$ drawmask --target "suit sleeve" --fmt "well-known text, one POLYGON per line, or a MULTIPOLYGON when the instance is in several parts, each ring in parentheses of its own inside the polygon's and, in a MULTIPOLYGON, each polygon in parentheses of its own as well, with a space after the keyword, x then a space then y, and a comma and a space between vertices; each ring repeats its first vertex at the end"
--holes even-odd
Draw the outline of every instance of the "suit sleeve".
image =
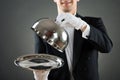
POLYGON ((45 43, 37 34, 33 35, 35 36, 35 53, 45 53, 46 50, 45 43))
POLYGON ((86 21, 90 26, 90 33, 88 37, 88 41, 98 50, 103 53, 107 53, 110 52, 113 46, 113 44, 107 33, 106 29, 101 19, 102 18, 94 18, 86 17, 86 21))

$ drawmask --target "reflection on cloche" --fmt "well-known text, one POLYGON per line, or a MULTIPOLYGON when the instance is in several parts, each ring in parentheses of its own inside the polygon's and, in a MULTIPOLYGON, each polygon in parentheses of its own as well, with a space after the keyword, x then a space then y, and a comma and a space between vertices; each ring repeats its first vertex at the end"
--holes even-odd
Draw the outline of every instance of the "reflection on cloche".
POLYGON ((68 43, 68 35, 66 31, 61 27, 60 27, 55 23, 56 22, 50 19, 41 19, 35 23, 32 27, 32 28, 36 33, 38 36, 39 36, 49 44, 56 49, 61 52, 63 52, 66 47, 68 43))

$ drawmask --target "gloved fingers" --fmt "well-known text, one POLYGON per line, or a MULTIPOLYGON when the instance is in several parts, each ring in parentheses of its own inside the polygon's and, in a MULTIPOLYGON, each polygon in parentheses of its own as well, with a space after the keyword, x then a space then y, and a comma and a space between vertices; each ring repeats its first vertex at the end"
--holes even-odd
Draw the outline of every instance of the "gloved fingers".
POLYGON ((60 26, 60 27, 64 27, 68 25, 70 25, 69 22, 70 19, 67 17, 68 16, 64 14, 66 13, 58 15, 57 19, 56 17, 56 22, 54 22, 60 26))
POLYGON ((56 20, 55 23, 59 26, 62 24, 60 22, 56 20))
POLYGON ((60 16, 58 16, 59 20, 58 20, 60 24, 63 24, 70 25, 74 24, 77 18, 73 15, 69 13, 63 13, 65 14, 60 14, 60 16), (60 17, 60 18, 59 19, 59 17, 60 17))
POLYGON ((71 27, 72 26, 69 20, 65 19, 63 22, 62 21, 60 26, 63 27, 71 27))
POLYGON ((58 25, 59 23, 59 26, 64 27, 74 27, 76 29, 82 29, 80 28, 84 25, 84 21, 80 18, 78 18, 73 15, 69 13, 62 13, 64 14, 60 14, 58 15, 56 21, 58 25))
POLYGON ((56 19, 56 21, 60 22, 60 23, 64 21, 67 17, 66 13, 61 13, 63 14, 59 14, 56 19))

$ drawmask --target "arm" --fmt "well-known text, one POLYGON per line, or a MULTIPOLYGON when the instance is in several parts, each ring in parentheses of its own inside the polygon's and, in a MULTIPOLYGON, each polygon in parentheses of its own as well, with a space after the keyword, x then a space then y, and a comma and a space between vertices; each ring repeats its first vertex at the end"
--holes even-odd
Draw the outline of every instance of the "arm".
POLYGON ((83 38, 88 40, 94 47, 95 45, 95 47, 98 51, 103 52, 105 53, 110 52, 111 49, 113 45, 112 42, 108 36, 104 25, 101 19, 99 18, 87 17, 83 17, 79 15, 77 15, 75 16, 69 13, 66 13, 58 15, 56 19, 56 23, 62 27, 66 27, 66 26, 75 28, 76 30, 80 30, 82 32, 82 36, 83 38))
POLYGON ((34 79, 37 80, 48 80, 48 77, 50 70, 34 70, 33 72, 34 76, 34 79))
POLYGON ((33 35, 35 36, 35 53, 45 53, 46 51, 45 43, 37 34, 33 35))
MULTIPOLYGON (((38 54, 42 53, 46 53, 46 51, 45 42, 36 34, 34 35, 35 39, 35 53, 39 53, 38 54)), ((48 77, 50 70, 33 70, 34 79, 37 80, 48 80, 48 77)))
POLYGON ((111 40, 110 39, 108 35, 105 27, 101 19, 102 18, 97 18, 85 17, 85 19, 84 19, 90 26, 90 32, 88 37, 88 41, 94 46, 95 46, 96 49, 103 53, 107 53, 110 52, 113 45, 111 40))

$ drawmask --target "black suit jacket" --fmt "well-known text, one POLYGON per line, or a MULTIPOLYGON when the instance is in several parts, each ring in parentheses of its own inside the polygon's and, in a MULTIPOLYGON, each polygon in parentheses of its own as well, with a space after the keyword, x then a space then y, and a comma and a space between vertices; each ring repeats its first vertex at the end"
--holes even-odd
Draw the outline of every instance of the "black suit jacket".
MULTIPOLYGON (((74 39, 73 46, 74 44, 73 51, 73 69, 72 73, 74 77, 75 80, 99 80, 98 71, 98 51, 103 52, 101 53, 106 53, 110 52, 110 51, 112 47, 113 46, 111 41, 107 34, 105 27, 101 19, 102 18, 88 17, 83 17, 77 14, 76 16, 81 18, 83 20, 87 22, 90 26, 90 34, 87 39, 82 38, 82 32, 79 30, 74 30, 74 39)), ((44 53, 58 56, 62 58, 65 62, 62 68, 52 70, 49 75, 49 80, 70 80, 70 75, 69 71, 66 57, 65 52, 65 51, 62 53, 58 51, 49 45, 45 42, 39 37, 36 35, 35 34, 35 39, 36 45, 35 52, 38 53, 44 53)))

